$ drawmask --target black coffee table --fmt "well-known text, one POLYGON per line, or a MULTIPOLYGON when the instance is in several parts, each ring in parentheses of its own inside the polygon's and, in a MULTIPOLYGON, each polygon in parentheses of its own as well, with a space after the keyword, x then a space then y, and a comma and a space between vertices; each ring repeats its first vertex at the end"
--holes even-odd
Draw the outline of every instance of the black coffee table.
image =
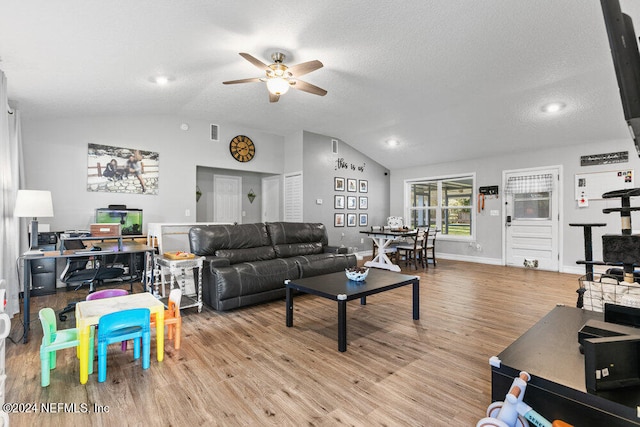
POLYGON ((413 284, 413 320, 419 320, 419 277, 401 274, 379 269, 371 268, 365 281, 358 282, 347 279, 345 272, 339 272, 301 279, 285 281, 286 289, 286 327, 293 327, 293 290, 324 297, 338 302, 338 348, 340 352, 346 351, 347 344, 346 335, 346 302, 360 298, 362 306, 366 304, 366 296, 386 291, 410 284, 413 284))

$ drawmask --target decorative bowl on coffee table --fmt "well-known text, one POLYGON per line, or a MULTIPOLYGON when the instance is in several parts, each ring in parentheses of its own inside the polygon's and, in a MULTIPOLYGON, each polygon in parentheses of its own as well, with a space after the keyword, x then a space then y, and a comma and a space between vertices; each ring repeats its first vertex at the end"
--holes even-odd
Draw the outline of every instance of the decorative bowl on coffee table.
POLYGON ((345 269, 345 272, 348 279, 355 281, 364 281, 368 274, 369 270, 369 268, 361 268, 354 271, 353 271, 349 269, 345 269))

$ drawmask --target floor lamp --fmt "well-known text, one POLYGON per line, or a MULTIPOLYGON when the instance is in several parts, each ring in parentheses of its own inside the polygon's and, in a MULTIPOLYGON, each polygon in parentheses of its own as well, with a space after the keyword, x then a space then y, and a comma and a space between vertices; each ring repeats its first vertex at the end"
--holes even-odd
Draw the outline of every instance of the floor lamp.
POLYGON ((53 217, 53 211, 51 191, 31 190, 18 190, 14 213, 14 217, 28 217, 32 218, 30 225, 30 250, 25 253, 25 255, 32 255, 43 254, 38 249, 38 217, 53 217))

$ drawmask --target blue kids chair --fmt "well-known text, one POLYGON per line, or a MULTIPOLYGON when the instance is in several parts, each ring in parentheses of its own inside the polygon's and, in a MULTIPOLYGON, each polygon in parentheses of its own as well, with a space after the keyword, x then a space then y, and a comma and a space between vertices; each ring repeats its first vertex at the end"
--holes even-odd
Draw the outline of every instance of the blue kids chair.
MULTIPOLYGON (((79 330, 75 328, 61 330, 57 330, 56 318, 55 313, 51 308, 44 308, 39 311, 39 317, 42 325, 43 333, 42 343, 40 347, 41 369, 41 387, 47 387, 50 383, 50 371, 56 367, 56 354, 57 350, 79 346, 79 330)), ((90 339, 90 354, 93 354, 94 337, 92 329, 90 339)), ((93 373, 93 367, 91 363, 89 366, 89 374, 93 373)))
POLYGON ((142 369, 148 369, 150 364, 150 310, 146 308, 137 308, 111 313, 100 317, 98 325, 98 382, 104 382, 106 378, 107 346, 109 344, 133 339, 134 343, 134 359, 139 359, 141 350, 140 341, 142 341, 142 369))

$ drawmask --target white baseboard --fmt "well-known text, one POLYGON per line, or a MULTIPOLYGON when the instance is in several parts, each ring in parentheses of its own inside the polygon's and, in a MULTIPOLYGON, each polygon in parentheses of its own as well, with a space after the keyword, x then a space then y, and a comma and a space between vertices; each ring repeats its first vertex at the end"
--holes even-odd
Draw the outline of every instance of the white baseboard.
MULTIPOLYGON (((458 261, 470 262, 493 265, 503 265, 502 259, 455 254, 441 253, 437 253, 437 259, 444 259, 458 261)), ((566 265, 560 267, 560 272, 564 273, 581 275, 585 275, 585 267, 582 265, 566 265)), ((365 251, 356 252, 357 259, 362 259, 363 257, 372 256, 372 250, 367 250, 365 251)), ((604 273, 609 266, 594 266, 594 272, 600 274, 604 273)))
MULTIPOLYGON (((560 272, 566 273, 584 275, 586 274, 585 267, 584 265, 577 265, 573 266, 563 266, 560 272)), ((594 273, 600 274, 604 274, 608 268, 612 268, 612 266, 602 266, 594 265, 594 273)))
MULTIPOLYGON (((481 263, 485 264, 498 265, 502 265, 502 260, 498 259, 482 257, 478 257, 456 254, 452 254, 442 253, 438 252, 436 255, 437 259, 445 259, 459 261, 481 263)), ((365 251, 361 251, 355 253, 359 260, 363 257, 372 256, 372 250, 365 251)))
POLYGON ((481 257, 465 255, 457 254, 437 253, 436 255, 437 259, 445 259, 459 261, 479 263, 483 264, 498 265, 502 265, 502 259, 491 258, 485 257, 481 257))

